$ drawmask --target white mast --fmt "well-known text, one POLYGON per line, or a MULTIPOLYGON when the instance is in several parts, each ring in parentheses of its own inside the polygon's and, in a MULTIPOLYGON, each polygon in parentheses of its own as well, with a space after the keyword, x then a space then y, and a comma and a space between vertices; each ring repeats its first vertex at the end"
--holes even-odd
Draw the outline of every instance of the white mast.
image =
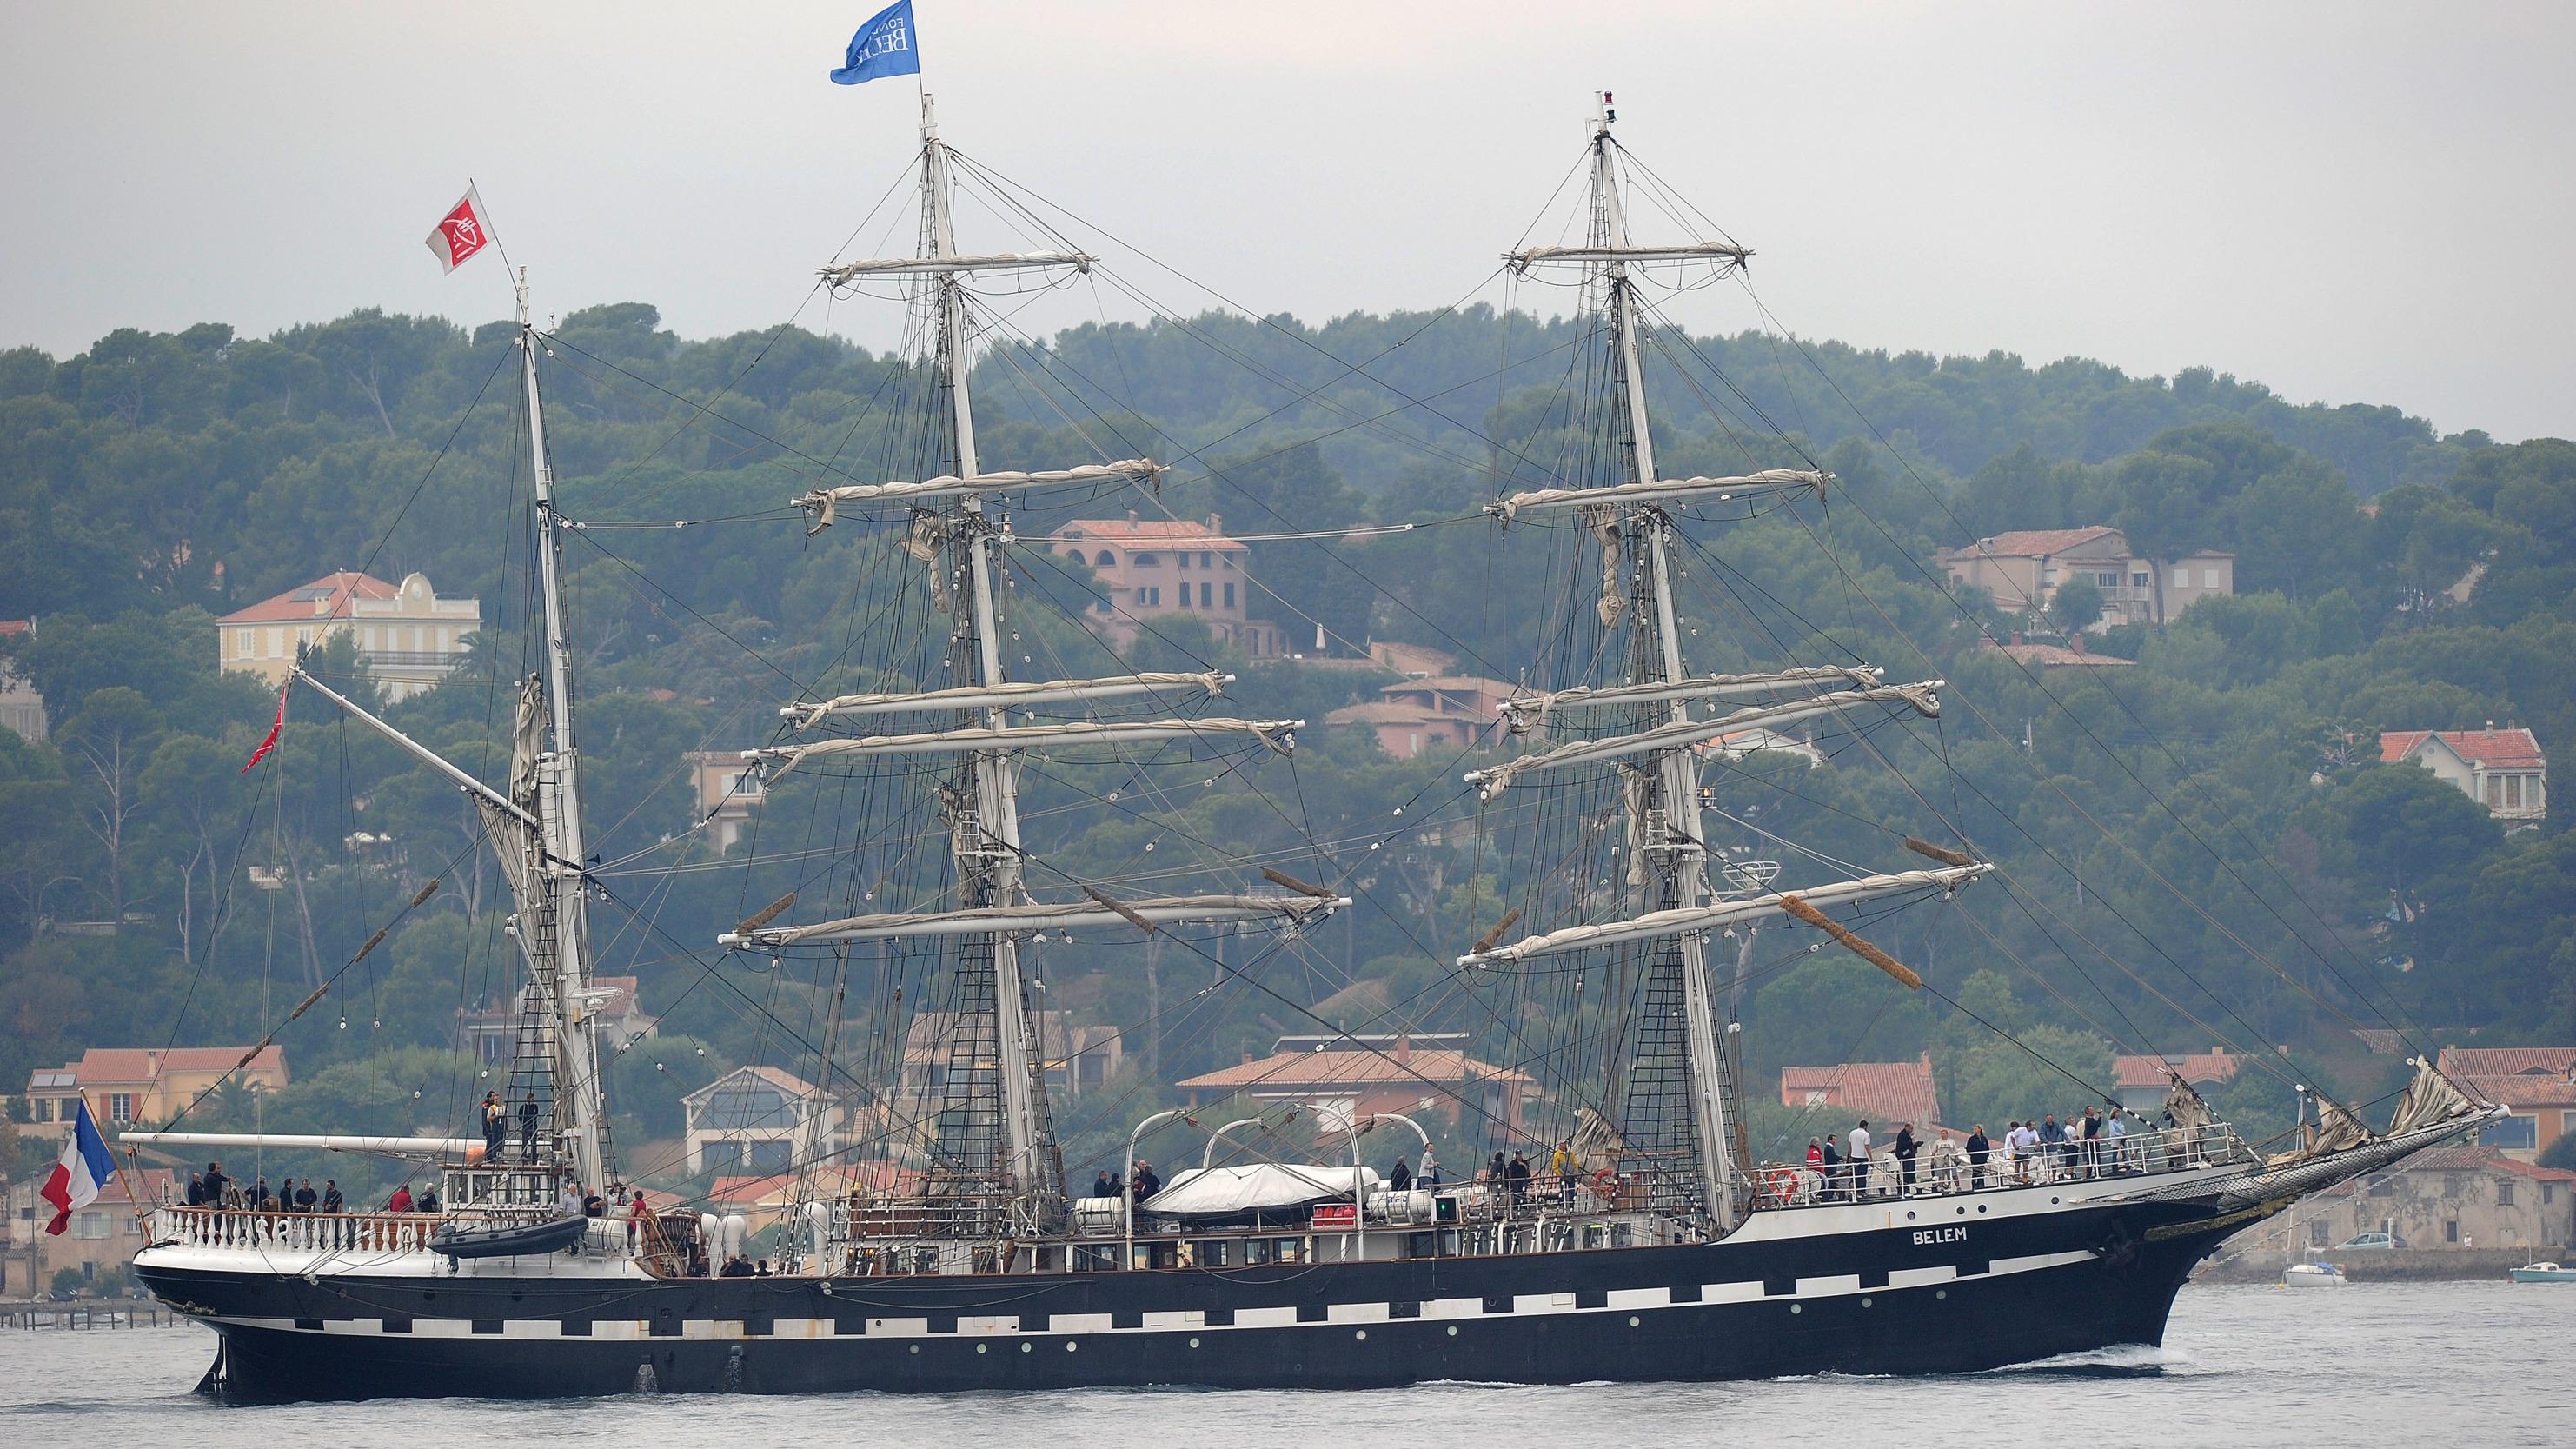
MULTIPOLYGON (((1641 887, 1649 909, 1693 910, 1707 895, 1694 751, 1683 747, 1665 753, 1656 767, 1657 797, 1646 801, 1627 791, 1632 882, 1641 887)), ((1697 1142, 1703 1204, 1721 1232, 1732 1229, 1738 1217, 1724 1080, 1703 932, 1685 932, 1678 940, 1686 1027, 1688 1090, 1697 1142)), ((1605 301, 1614 329, 1615 362, 1622 379, 1629 435, 1627 484, 1642 485, 1657 481, 1634 303, 1623 250, 1630 246, 1611 139, 1611 95, 1599 94, 1592 130, 1596 245, 1605 250, 1605 301)), ((1688 679, 1680 648, 1667 559, 1667 525, 1662 515, 1647 508, 1629 516, 1653 606, 1654 649, 1638 662, 1641 685, 1688 679)), ((1676 698, 1666 706, 1671 721, 1680 725, 1691 718, 1686 703, 1676 698)))
MULTIPOLYGON (((1006 1188, 1016 1197, 1031 1197, 1057 1188, 1044 1137, 1042 1097, 1016 937, 998 932, 989 938, 994 984, 1006 1188)), ((1016 905, 1024 900, 1014 756, 992 749, 971 756, 978 822, 990 848, 978 860, 958 859, 960 883, 982 876, 979 905, 1016 905)), ((939 345, 948 393, 954 474, 969 482, 979 473, 969 382, 970 361, 961 270, 932 267, 939 345)), ((976 652, 974 684, 995 690, 1007 682, 1000 655, 994 596, 993 538, 981 492, 957 495, 959 529, 951 531, 963 555, 976 652)), ((960 260, 953 231, 951 162, 936 125, 931 96, 923 94, 921 127, 928 220, 924 261, 960 260)), ((1008 728, 1010 712, 998 700, 982 709, 990 729, 1008 728)))
POLYGON ((539 820, 526 905, 535 905, 538 921, 522 922, 521 937, 553 1021, 553 1084, 559 1136, 583 1186, 594 1192, 605 1190, 606 1127, 593 1022, 585 1000, 588 972, 584 848, 573 728, 571 670, 560 579, 560 539, 547 454, 537 363, 541 343, 530 316, 524 270, 516 283, 537 534, 536 549, 545 638, 545 729, 535 763, 535 796, 526 805, 539 820))

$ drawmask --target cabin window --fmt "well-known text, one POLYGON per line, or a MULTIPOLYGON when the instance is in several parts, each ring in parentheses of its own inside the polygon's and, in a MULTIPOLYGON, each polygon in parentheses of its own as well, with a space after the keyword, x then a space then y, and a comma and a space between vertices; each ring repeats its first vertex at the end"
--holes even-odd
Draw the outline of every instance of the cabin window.
POLYGON ((1271 1260, 1271 1244, 1268 1240, 1252 1239, 1244 1242, 1244 1263, 1248 1266, 1256 1266, 1268 1264, 1271 1260))
POLYGON ((1195 1245, 1197 1265, 1203 1267, 1217 1268, 1231 1266, 1231 1254, 1234 1244, 1226 1239, 1201 1241, 1195 1245))
POLYGON ((1305 1261, 1304 1242, 1301 1238, 1288 1237, 1272 1240, 1271 1262, 1282 1264, 1293 1264, 1305 1261))
POLYGON ((1081 1272, 1101 1272, 1114 1271, 1118 1266, 1118 1248, 1114 1245, 1082 1244, 1074 1247, 1074 1270, 1081 1272))

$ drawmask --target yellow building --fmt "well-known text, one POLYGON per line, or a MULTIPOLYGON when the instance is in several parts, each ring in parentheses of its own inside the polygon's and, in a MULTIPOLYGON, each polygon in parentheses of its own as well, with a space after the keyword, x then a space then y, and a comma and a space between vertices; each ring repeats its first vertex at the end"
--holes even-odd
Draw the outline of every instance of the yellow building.
MULTIPOLYGON (((78 1061, 59 1068, 32 1071, 26 1089, 30 1120, 39 1134, 73 1118, 73 1102, 86 1095, 102 1133, 111 1136, 121 1126, 164 1122, 207 1089, 232 1074, 248 1048, 241 1046, 162 1048, 91 1048, 78 1061)), ((267 1092, 282 1089, 289 1081, 281 1046, 271 1045, 262 1048, 239 1073, 245 1082, 267 1092)))
POLYGON ((433 687, 467 655, 466 637, 483 626, 478 598, 439 598, 424 575, 411 573, 397 585, 356 572, 342 570, 222 617, 218 622, 221 668, 253 673, 275 686, 283 683, 301 648, 317 645, 335 634, 349 633, 388 700, 400 700, 433 687))

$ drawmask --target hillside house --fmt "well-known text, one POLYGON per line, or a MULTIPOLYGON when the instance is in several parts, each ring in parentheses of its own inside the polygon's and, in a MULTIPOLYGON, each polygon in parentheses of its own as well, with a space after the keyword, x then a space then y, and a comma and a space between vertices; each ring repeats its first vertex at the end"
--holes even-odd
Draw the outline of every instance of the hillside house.
POLYGON ((1288 634, 1279 625, 1254 616, 1249 546, 1222 534, 1221 517, 1212 513, 1206 523, 1183 520, 1142 520, 1131 510, 1124 520, 1080 519, 1066 523, 1047 538, 1046 547, 1055 556, 1090 568, 1102 597, 1087 610, 1085 620, 1122 652, 1132 648, 1138 635, 1175 616, 1201 620, 1218 641, 1255 660, 1286 654, 1288 634))
POLYGON ((2080 576, 2092 580, 2101 594, 2104 613, 2096 629, 2118 624, 2149 624, 2176 617, 2203 598, 2233 593, 2234 554, 2210 551, 2164 562, 2136 556, 2120 528, 2098 525, 2082 528, 2008 532, 1938 551, 1935 559, 1955 586, 1981 589, 1997 608, 2017 615, 2046 613, 2061 585, 2080 576))
POLYGON ((1930 1134, 1940 1123, 1940 1110, 1931 1060, 1927 1052, 1915 1061, 1890 1063, 1846 1063, 1827 1066, 1789 1066, 1781 1071, 1780 1100, 1784 1106, 1813 1109, 1838 1130, 1864 1118, 1872 1123, 1875 1137, 1888 1140, 1898 1126, 1911 1121, 1919 1134, 1930 1134))
POLYGON ((2391 731, 2381 734, 2381 762, 2412 761, 2432 771, 2437 777, 2461 790, 2509 827, 2539 823, 2546 815, 2546 759, 2531 730, 2511 725, 2499 730, 2489 721, 2486 729, 2447 731, 2391 731))
POLYGON ((386 698, 397 701, 431 689, 470 654, 467 638, 483 626, 478 598, 439 598, 424 575, 411 573, 397 585, 362 573, 341 570, 218 619, 219 663, 223 670, 255 674, 271 686, 282 686, 301 649, 319 645, 335 635, 349 634, 386 698))
POLYGON ((2576 1046, 2524 1048, 2445 1048, 2438 1057, 2437 1069, 2477 1096, 2505 1106, 2511 1115, 2481 1132, 2478 1142, 2524 1162, 2535 1158, 2563 1135, 2576 1131, 2576 1046))

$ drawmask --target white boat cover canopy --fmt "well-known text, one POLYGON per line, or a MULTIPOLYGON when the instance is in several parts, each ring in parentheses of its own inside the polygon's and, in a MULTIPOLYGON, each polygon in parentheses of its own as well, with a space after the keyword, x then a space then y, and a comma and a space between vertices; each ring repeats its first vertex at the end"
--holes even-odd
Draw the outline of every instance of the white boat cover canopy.
POLYGON ((1374 1168, 1299 1164, 1254 1163, 1183 1170, 1141 1206, 1148 1212, 1181 1216, 1232 1216, 1261 1210, 1287 1209, 1353 1198, 1353 1172, 1358 1172, 1365 1191, 1375 1191, 1380 1181, 1374 1168))

